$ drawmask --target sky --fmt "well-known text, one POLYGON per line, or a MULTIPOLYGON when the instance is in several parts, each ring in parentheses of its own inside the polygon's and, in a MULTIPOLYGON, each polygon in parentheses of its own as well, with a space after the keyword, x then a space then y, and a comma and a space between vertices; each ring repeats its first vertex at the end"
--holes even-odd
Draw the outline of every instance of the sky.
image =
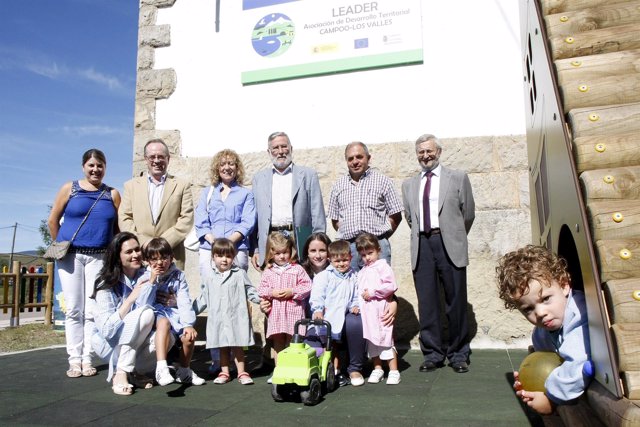
POLYGON ((42 243, 37 227, 48 216, 48 208, 60 187, 66 182, 82 178, 81 160, 83 152, 91 148, 100 148, 107 156, 107 170, 104 182, 119 189, 132 174, 133 122, 135 91, 138 12, 138 0, 0 0, 0 253, 11 252, 14 224, 18 223, 15 241, 15 252, 37 249, 42 243))

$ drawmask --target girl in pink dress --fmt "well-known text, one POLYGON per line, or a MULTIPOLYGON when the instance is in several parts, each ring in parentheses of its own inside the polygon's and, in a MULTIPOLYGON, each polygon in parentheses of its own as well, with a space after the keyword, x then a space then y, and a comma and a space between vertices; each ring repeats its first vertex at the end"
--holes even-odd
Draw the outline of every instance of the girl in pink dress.
POLYGON ((260 297, 271 302, 271 310, 268 316, 267 337, 272 340, 273 348, 277 353, 287 347, 294 332, 294 326, 296 321, 304 318, 305 299, 309 296, 312 283, 307 273, 297 262, 297 255, 294 244, 291 238, 279 232, 273 232, 268 236, 266 248, 266 264, 258 290, 260 297))
POLYGON ((393 272, 385 259, 378 259, 381 249, 377 238, 370 233, 362 233, 356 239, 356 248, 365 265, 359 272, 357 277, 360 313, 362 317, 363 335, 367 342, 367 352, 373 363, 374 368, 368 380, 369 383, 379 383, 384 376, 381 359, 389 362, 389 372, 386 384, 392 385, 400 383, 400 374, 398 370, 398 360, 393 338, 393 325, 385 326, 381 320, 387 308, 387 299, 398 289, 393 272))

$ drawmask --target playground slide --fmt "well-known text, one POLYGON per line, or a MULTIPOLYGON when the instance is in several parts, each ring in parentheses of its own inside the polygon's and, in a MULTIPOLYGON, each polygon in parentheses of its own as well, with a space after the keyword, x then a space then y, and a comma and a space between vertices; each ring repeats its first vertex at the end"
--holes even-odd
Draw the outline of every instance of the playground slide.
POLYGON ((604 425, 640 425, 640 0, 520 0, 524 83, 530 180, 533 242, 546 246, 567 259, 575 287, 584 291, 587 299, 592 354, 595 367, 595 381, 588 391, 586 400, 604 425))

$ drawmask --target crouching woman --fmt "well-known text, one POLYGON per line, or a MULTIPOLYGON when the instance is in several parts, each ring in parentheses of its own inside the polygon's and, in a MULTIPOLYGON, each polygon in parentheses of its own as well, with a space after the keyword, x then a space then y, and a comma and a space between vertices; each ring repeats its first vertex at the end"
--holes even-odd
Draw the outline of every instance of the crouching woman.
POLYGON ((109 363, 109 373, 107 381, 113 380, 112 388, 114 393, 120 395, 130 395, 134 392, 132 383, 142 383, 141 387, 148 388, 152 386, 152 381, 146 381, 136 372, 147 372, 154 369, 155 353, 153 346, 152 331, 154 323, 153 303, 156 297, 156 289, 148 280, 148 275, 143 278, 142 257, 139 241, 133 233, 123 232, 116 235, 107 247, 103 267, 96 280, 93 297, 96 301, 95 324, 96 328, 92 337, 92 347, 96 354, 109 363))

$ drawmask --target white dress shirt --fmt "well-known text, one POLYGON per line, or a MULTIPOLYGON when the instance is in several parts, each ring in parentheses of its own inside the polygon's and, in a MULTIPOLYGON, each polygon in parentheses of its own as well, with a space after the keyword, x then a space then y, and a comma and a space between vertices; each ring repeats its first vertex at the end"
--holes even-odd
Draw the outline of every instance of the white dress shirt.
MULTIPOLYGON (((431 228, 439 228, 438 207, 441 169, 441 165, 439 165, 431 171, 433 174, 431 178, 431 183, 429 197, 430 219, 431 228)), ((420 231, 430 231, 428 230, 423 230, 424 224, 423 200, 424 189, 426 182, 426 172, 423 172, 420 184, 419 196, 420 222, 420 231)))

